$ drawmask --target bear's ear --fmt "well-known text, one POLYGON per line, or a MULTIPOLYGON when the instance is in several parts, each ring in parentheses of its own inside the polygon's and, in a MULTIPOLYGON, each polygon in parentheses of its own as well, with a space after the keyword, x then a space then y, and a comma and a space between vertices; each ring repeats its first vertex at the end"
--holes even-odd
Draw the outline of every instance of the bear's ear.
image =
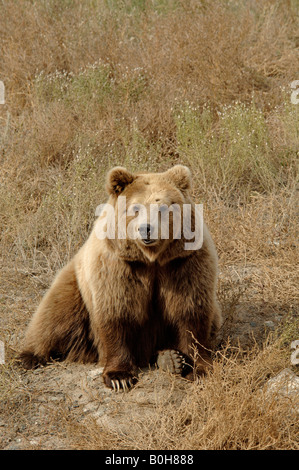
POLYGON ((134 180, 135 176, 123 167, 116 167, 109 171, 107 176, 106 187, 108 194, 113 194, 118 196, 125 188, 127 185, 131 184, 134 180))
POLYGON ((189 190, 191 187, 191 173, 188 167, 181 165, 176 165, 170 169, 166 172, 166 174, 169 180, 174 183, 177 188, 183 191, 185 190, 189 190))

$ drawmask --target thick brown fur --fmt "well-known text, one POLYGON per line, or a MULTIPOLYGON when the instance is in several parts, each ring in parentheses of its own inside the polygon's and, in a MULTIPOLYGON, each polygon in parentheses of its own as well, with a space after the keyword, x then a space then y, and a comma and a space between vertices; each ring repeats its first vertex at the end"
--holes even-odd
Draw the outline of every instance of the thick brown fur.
MULTIPOLYGON (((217 257, 214 245, 207 228, 203 225, 203 246, 199 249, 188 251, 184 249, 185 239, 157 240, 153 245, 145 246, 141 239, 99 239, 97 235, 98 224, 103 222, 106 216, 102 214, 97 220, 90 237, 68 265, 60 271, 32 319, 27 332, 21 358, 25 367, 30 368, 45 363, 54 358, 59 358, 83 362, 98 362, 104 366, 103 378, 107 386, 112 387, 118 381, 124 388, 134 383, 139 368, 147 365, 157 356, 158 350, 177 349, 192 366, 185 375, 191 378, 197 373, 203 373, 211 363, 210 351, 212 339, 221 322, 221 313, 216 299, 217 257), (194 345, 197 351, 194 357, 194 345)), ((111 169, 107 178, 108 203, 115 207, 117 229, 117 202, 119 195, 126 196, 127 207, 131 204, 174 204, 194 204, 191 198, 191 179, 189 169, 178 164, 163 174, 133 174, 121 167, 111 169)))

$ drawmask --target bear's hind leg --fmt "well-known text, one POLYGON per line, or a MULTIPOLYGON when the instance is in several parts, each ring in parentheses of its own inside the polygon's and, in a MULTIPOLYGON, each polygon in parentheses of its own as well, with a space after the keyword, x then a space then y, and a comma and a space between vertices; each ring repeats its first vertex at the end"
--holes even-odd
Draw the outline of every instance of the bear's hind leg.
POLYGON ((159 369, 169 372, 174 374, 181 375, 183 371, 184 362, 184 358, 182 354, 178 351, 170 349, 166 349, 158 352, 156 363, 159 369))
POLYGON ((47 361, 44 357, 40 357, 36 356, 33 352, 28 349, 21 352, 18 358, 21 363, 22 367, 27 370, 34 369, 41 365, 46 365, 47 361))
POLYGON ((173 374, 178 375, 185 377, 192 372, 193 368, 192 360, 185 354, 178 350, 172 349, 166 349, 158 352, 156 362, 158 368, 162 370, 173 374))
POLYGON ((77 282, 73 260, 67 266, 63 268, 57 276, 52 285, 42 300, 29 325, 26 335, 24 348, 19 357, 24 368, 29 369, 45 364, 52 359, 63 359, 67 358, 74 361, 87 362, 95 361, 99 358, 97 351, 93 344, 89 326, 89 315, 81 295, 77 282))

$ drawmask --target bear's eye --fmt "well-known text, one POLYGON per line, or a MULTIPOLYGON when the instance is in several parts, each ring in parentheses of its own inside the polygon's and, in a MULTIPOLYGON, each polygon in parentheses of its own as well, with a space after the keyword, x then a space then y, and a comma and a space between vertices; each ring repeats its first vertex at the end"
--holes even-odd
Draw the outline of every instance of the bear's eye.
POLYGON ((138 213, 140 210, 140 205, 136 204, 132 207, 133 212, 138 213))
POLYGON ((160 204, 159 211, 161 213, 162 213, 166 211, 167 209, 168 211, 168 206, 166 204, 162 204, 161 206, 160 204))

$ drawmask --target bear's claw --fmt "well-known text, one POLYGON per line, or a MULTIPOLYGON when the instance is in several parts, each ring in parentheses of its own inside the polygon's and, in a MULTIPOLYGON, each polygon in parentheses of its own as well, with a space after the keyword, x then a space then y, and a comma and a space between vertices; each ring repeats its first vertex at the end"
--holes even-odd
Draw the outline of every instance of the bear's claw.
POLYGON ((119 379, 113 379, 115 380, 111 380, 112 389, 117 392, 121 391, 121 390, 125 392, 129 391, 133 386, 133 383, 131 379, 126 379, 128 380, 123 379, 117 380, 119 379))
POLYGON ((130 390, 136 383, 137 382, 137 378, 131 373, 127 372, 121 372, 123 371, 118 372, 114 371, 115 372, 106 372, 104 375, 104 381, 105 385, 117 392, 123 391, 126 392, 130 390))

